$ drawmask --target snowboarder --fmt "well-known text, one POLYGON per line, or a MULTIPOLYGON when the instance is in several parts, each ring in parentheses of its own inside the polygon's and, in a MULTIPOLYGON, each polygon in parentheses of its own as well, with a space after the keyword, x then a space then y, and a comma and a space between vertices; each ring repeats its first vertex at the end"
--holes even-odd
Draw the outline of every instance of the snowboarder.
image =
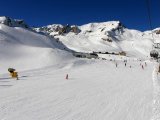
POLYGON ((125 66, 126 68, 126 64, 125 62, 125 66))
POLYGON ((131 64, 130 67, 131 69, 131 64))
POLYGON ((68 79, 68 73, 66 76, 66 79, 68 79))

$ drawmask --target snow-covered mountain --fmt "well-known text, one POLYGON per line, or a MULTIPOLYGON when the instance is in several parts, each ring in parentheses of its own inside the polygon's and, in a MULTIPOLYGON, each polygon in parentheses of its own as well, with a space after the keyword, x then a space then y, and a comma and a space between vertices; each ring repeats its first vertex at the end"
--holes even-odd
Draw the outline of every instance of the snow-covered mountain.
MULTIPOLYGON (((0 69, 1 72, 7 72, 5 68, 14 67, 18 69, 24 70, 32 68, 32 69, 39 68, 46 66, 57 64, 62 60, 65 58, 65 60, 72 58, 72 55, 68 52, 66 52, 70 50, 66 48, 67 47, 53 38, 33 32, 32 30, 21 27, 11 27, 8 25, 4 24, 0 24, 0 62, 2 63, 0 69), (65 49, 66 51, 63 50, 65 49)), ((14 23, 13 26, 15 26, 14 23)))
POLYGON ((42 32, 55 38, 56 38, 64 44, 69 48, 75 51, 82 52, 94 52, 92 51, 99 52, 119 52, 123 51, 127 53, 129 57, 130 56, 149 56, 150 51, 152 48, 153 42, 156 42, 155 41, 160 42, 160 39, 159 28, 153 30, 154 37, 154 41, 152 37, 151 31, 147 31, 143 32, 136 30, 126 28, 120 21, 109 21, 111 22, 94 23, 90 23, 85 25, 79 26, 75 26, 74 29, 76 30, 72 30, 73 26, 66 25, 68 26, 58 25, 51 25, 39 28, 34 29, 38 32, 42 32))
POLYGON ((3 16, 1 17, 0 18, 0 24, 4 24, 11 27, 18 27, 29 28, 29 25, 26 24, 24 20, 17 19, 13 19, 9 17, 3 16))
MULTIPOLYGON (((50 36, 50 37, 58 42, 62 43, 64 45, 69 49, 78 52, 108 52, 112 53, 113 52, 118 53, 123 51, 123 52, 127 53, 128 56, 133 56, 140 57, 149 56, 149 54, 152 48, 153 42, 159 42, 160 42, 160 35, 159 33, 160 29, 158 28, 154 30, 153 31, 154 41, 152 36, 151 31, 147 31, 143 32, 126 28, 120 21, 112 21, 108 22, 96 23, 91 23, 84 25, 80 26, 72 25, 67 25, 55 24, 42 27, 38 28, 33 28, 33 30, 41 34, 41 35, 50 36)), ((12 19, 8 17, 0 17, 0 23, 11 27, 19 27, 31 29, 23 20, 20 20, 12 19)))
MULTIPOLYGON (((21 64, 20 61, 25 63, 24 68, 30 68, 30 61, 40 67, 43 66, 48 65, 57 59, 64 59, 59 57, 62 53, 64 56, 71 55, 68 51, 83 52, 105 52, 114 53, 125 52, 129 56, 142 58, 143 57, 149 56, 150 52, 152 48, 153 41, 151 31, 142 32, 137 30, 127 29, 122 23, 118 21, 114 21, 98 23, 91 23, 81 26, 71 25, 62 26, 64 25, 56 24, 50 25, 38 28, 31 28, 22 20, 18 20, 7 17, 0 17, 0 52, 1 58, 0 56, 1 61, 6 61, 8 65, 2 68, 8 67, 12 65, 13 66, 12 62, 14 62, 14 65, 21 64), (33 54, 38 55, 33 58, 29 56, 33 54), (17 60, 18 57, 18 62, 17 60)), ((160 40, 159 28, 154 30, 154 37, 155 41, 159 42, 160 40)))

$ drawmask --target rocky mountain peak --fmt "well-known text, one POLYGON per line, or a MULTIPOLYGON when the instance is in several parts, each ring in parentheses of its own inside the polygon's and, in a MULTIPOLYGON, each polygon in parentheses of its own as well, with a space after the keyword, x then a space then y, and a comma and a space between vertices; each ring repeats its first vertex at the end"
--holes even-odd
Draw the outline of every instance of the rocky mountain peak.
POLYGON ((9 17, 5 16, 1 16, 3 17, 0 17, 0 24, 2 24, 6 25, 10 27, 18 27, 29 28, 29 27, 25 22, 24 20, 17 19, 13 19, 9 17))

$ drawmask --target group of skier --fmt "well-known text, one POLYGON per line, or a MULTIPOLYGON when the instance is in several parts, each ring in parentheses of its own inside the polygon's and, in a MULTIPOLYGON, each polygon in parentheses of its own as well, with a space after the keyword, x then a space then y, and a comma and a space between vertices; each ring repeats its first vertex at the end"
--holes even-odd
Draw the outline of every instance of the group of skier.
MULTIPOLYGON (((140 63, 140 65, 142 68, 143 69, 144 69, 144 65, 140 63)), ((147 63, 145 61, 145 67, 147 67, 147 63)))
MULTIPOLYGON (((144 70, 144 66, 147 67, 147 63, 146 62, 143 64, 140 63, 141 68, 144 70)), ((124 64, 126 68, 127 65, 127 60, 124 60, 124 64)), ((115 63, 116 67, 118 67, 118 63, 117 62, 115 63)), ((129 67, 131 68, 133 66, 130 65, 129 67)))

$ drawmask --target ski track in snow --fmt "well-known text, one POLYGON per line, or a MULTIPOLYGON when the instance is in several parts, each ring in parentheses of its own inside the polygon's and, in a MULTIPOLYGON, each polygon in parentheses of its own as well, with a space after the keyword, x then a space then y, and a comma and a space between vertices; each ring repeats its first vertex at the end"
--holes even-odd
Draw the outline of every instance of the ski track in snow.
POLYGON ((5 87, 0 85, 0 115, 2 120, 66 120, 107 120, 105 119, 114 120, 149 120, 152 116, 152 103, 153 99, 152 94, 153 89, 152 82, 152 72, 153 66, 149 62, 148 65, 143 71, 139 61, 129 61, 126 68, 123 61, 101 61, 99 60, 79 66, 80 65, 65 65, 68 66, 57 70, 53 67, 42 69, 33 70, 26 72, 22 72, 21 75, 22 76, 19 81, 9 79, 7 74, 2 75, 5 79, 0 80, 1 85, 7 84, 12 86, 5 87), (69 75, 69 80, 65 80, 66 71, 69 75), (119 63, 118 64, 118 68, 115 67, 115 62, 119 63), (132 68, 128 67, 132 64, 132 68), (1 81, 5 81, 4 83, 1 81))

